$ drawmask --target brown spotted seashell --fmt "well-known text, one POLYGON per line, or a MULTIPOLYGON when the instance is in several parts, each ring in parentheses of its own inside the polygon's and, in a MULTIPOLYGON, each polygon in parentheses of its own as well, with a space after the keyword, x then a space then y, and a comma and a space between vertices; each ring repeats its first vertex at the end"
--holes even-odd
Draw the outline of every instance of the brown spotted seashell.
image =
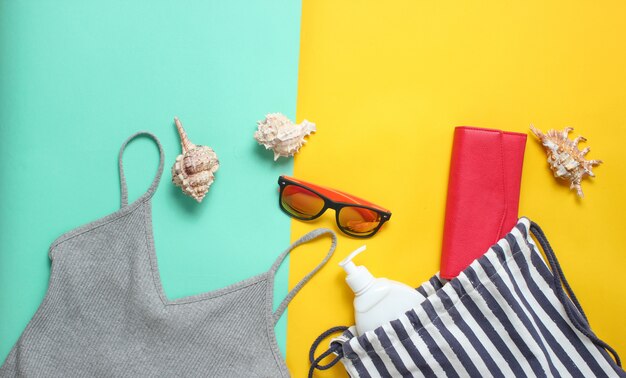
POLYGON ((175 123, 181 140, 182 154, 178 155, 172 169, 172 182, 182 189, 183 193, 193 198, 198 202, 201 202, 214 180, 214 173, 219 169, 219 162, 216 154, 213 149, 207 146, 195 145, 189 140, 185 131, 179 119, 175 117, 175 123))
POLYGON ((586 138, 579 136, 573 140, 568 139, 569 133, 574 129, 570 127, 566 127, 563 131, 550 130, 545 134, 531 125, 530 129, 536 137, 540 140, 546 151, 549 165, 555 177, 568 181, 570 184, 570 189, 575 189, 579 197, 583 198, 584 196, 581 185, 582 180, 586 175, 595 177, 592 168, 602 163, 602 160, 586 160, 585 156, 590 150, 590 146, 580 151, 578 145, 581 141, 585 142, 586 138))

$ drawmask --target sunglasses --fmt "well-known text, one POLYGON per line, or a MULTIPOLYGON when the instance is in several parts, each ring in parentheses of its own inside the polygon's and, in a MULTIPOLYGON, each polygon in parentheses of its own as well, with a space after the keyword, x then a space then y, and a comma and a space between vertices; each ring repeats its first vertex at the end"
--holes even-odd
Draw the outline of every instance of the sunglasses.
POLYGON ((283 212, 294 218, 302 220, 312 220, 318 218, 329 208, 334 209, 336 213, 336 222, 340 230, 348 235, 359 238, 367 238, 373 236, 391 216, 391 212, 381 207, 364 200, 337 190, 316 185, 286 176, 280 176, 278 182, 280 189, 279 205, 283 212))

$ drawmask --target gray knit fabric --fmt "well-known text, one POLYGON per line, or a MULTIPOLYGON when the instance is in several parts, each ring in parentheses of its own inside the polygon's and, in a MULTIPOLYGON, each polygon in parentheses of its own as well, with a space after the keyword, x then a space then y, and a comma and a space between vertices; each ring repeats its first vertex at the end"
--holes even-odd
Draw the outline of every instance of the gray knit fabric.
POLYGON ((307 280, 329 260, 336 245, 336 236, 331 230, 320 229, 307 234, 282 253, 269 271, 221 289, 198 295, 171 300, 165 297, 159 276, 153 242, 150 200, 160 179, 163 167, 163 152, 157 138, 150 133, 140 132, 130 137, 120 149, 120 171, 122 191, 122 208, 116 212, 63 235, 52 244, 49 255, 52 261, 49 287, 44 300, 0 369, 0 377, 281 377, 290 375, 276 343, 274 325, 289 302, 307 280), (274 275, 283 260, 295 246, 325 234, 331 235, 332 245, 324 260, 289 293, 276 312, 272 312, 274 275), (132 204, 127 204, 126 184, 121 163, 121 157, 126 144, 137 135, 146 135, 154 139, 159 147, 161 159, 157 175, 148 191, 132 204))

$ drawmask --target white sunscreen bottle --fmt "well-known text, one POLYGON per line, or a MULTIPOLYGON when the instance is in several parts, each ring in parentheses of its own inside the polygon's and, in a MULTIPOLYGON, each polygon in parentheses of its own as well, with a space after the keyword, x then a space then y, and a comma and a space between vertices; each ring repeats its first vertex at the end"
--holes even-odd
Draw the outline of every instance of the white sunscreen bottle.
POLYGON ((415 289, 402 283, 383 278, 376 278, 363 266, 357 266, 352 262, 353 258, 366 249, 365 245, 353 252, 339 264, 347 273, 346 282, 355 293, 354 306, 357 331, 359 335, 376 328, 389 321, 399 318, 403 313, 420 304, 423 298, 415 289))

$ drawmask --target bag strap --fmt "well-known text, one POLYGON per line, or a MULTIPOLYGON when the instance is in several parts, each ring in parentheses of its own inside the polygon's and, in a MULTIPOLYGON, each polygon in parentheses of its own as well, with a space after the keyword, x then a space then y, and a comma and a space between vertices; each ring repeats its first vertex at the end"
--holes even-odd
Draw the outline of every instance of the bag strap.
POLYGON ((315 268, 296 284, 283 300, 273 314, 274 325, 276 324, 288 305, 295 296, 310 279, 326 264, 333 254, 335 250, 337 242, 337 237, 335 233, 329 229, 324 228, 320 228, 307 233, 295 242, 285 251, 279 256, 270 269, 268 273, 271 278, 270 290, 273 290, 274 275, 284 260, 291 251, 302 244, 320 237, 324 235, 330 235, 332 239, 332 243, 328 252, 324 258, 315 268))
POLYGON ((621 361, 616 351, 592 332, 587 318, 580 304, 567 280, 564 275, 555 253, 541 228, 535 223, 531 221, 530 230, 538 241, 546 256, 554 277, 554 285, 557 297, 563 305, 569 318, 573 324, 579 331, 590 339, 595 345, 608 351, 613 357, 617 365, 621 368, 621 361))
POLYGON ((140 136, 147 136, 155 142, 158 148, 160 159, 158 169, 156 175, 147 191, 138 199, 151 198, 155 191, 159 183, 163 171, 164 161, 164 152, 159 140, 154 134, 146 131, 139 131, 128 138, 124 141, 119 151, 118 160, 120 178, 121 194, 121 208, 128 206, 128 192, 123 166, 123 153, 129 143, 136 138, 140 136))
POLYGON ((308 374, 308 378, 313 378, 314 370, 325 370, 329 369, 338 363, 343 357, 343 351, 341 343, 334 343, 324 352, 315 359, 315 352, 322 341, 332 334, 339 332, 344 332, 350 328, 346 326, 337 326, 329 329, 316 338, 311 347, 309 353, 309 358, 310 366, 308 374), (327 364, 325 365, 320 364, 323 359, 335 352, 336 357, 327 364))

